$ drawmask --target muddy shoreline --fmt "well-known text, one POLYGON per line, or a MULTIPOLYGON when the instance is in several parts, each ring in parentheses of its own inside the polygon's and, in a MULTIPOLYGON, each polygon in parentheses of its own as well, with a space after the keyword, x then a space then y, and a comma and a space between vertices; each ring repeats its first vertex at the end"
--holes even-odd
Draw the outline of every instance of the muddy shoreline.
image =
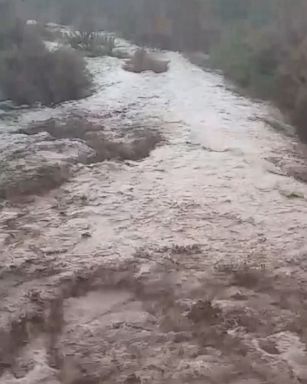
MULTIPOLYGON (((80 102, 66 103, 54 109, 35 109, 16 113, 13 119, 1 118, 1 161, 10 163, 24 179, 39 183, 43 175, 37 169, 47 164, 46 175, 50 176, 54 167, 62 167, 63 178, 37 195, 20 189, 19 197, 11 195, 16 183, 2 197, 0 218, 2 259, 0 271, 1 316, 0 383, 37 384, 43 381, 49 384, 150 383, 302 383, 306 382, 306 310, 307 306, 306 275, 307 185, 295 173, 301 174, 305 171, 304 150, 294 138, 273 130, 264 120, 272 113, 270 107, 247 100, 227 90, 222 77, 202 71, 176 53, 165 53, 165 58, 170 61, 170 71, 160 75, 147 73, 140 75, 123 72, 119 59, 91 59, 90 68, 96 78, 97 88, 96 94, 80 102), (151 129, 163 137, 139 158, 107 156, 96 162, 94 142, 107 138, 113 142, 136 143, 151 129), (30 129, 51 118, 62 121, 77 113, 77 118, 86 116, 91 123, 87 132, 67 129, 65 136, 58 136, 59 128, 30 129)), ((17 172, 11 180, 19 181, 17 172)), ((20 184, 26 190, 26 181, 20 184)))

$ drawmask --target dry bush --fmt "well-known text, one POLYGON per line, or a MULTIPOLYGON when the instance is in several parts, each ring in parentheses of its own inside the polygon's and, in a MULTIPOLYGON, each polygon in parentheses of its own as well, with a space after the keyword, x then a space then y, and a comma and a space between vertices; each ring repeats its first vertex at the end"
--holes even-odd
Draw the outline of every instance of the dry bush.
POLYGON ((100 43, 101 43, 105 50, 105 54, 111 56, 113 53, 113 49, 115 48, 116 44, 115 37, 111 36, 103 35, 104 36, 100 36, 99 39, 100 43))
POLYGON ((152 71, 156 73, 162 73, 167 71, 169 66, 169 62, 157 59, 153 57, 144 49, 138 49, 130 59, 126 61, 123 67, 125 70, 136 73, 140 73, 146 71, 152 71))
POLYGON ((93 31, 74 31, 68 35, 67 39, 72 48, 83 51, 86 55, 92 57, 101 56, 105 55, 112 56, 115 45, 115 39, 113 36, 103 35, 97 32, 93 31))
POLYGON ((47 105, 59 103, 66 100, 79 99, 88 95, 91 87, 91 77, 87 69, 84 59, 71 49, 62 48, 52 52, 48 50, 40 39, 35 39, 25 36, 18 47, 13 47, 5 53, 1 65, 1 69, 0 86, 3 90, 6 97, 18 104, 27 104, 31 105, 37 102, 47 105))
POLYGON ((56 33, 47 28, 43 23, 34 23, 32 24, 27 24, 26 28, 30 32, 28 33, 37 34, 42 40, 47 41, 55 41, 57 36, 56 37, 56 33))
POLYGON ((86 50, 91 45, 91 41, 94 39, 95 33, 90 31, 91 32, 81 31, 75 31, 68 34, 67 39, 72 48, 77 49, 81 49, 86 50))
POLYGON ((0 35, 0 87, 5 97, 10 99, 18 104, 33 104, 37 102, 47 105, 55 104, 65 100, 78 99, 88 94, 91 84, 91 77, 86 67, 86 63, 83 58, 71 49, 61 49, 51 52, 49 51, 43 41, 47 36, 41 36, 42 32, 40 24, 31 24, 27 25, 24 21, 15 18, 0 35), (1 41, 1 36, 5 36, 5 40, 1 41))
POLYGON ((51 91, 51 103, 56 103, 67 100, 75 99, 79 99, 89 94, 92 79, 86 67, 86 63, 83 58, 71 49, 61 48, 52 53, 49 53, 50 73, 48 80, 49 91, 51 91))
POLYGON ((112 51, 112 57, 115 57, 119 59, 129 59, 131 56, 127 49, 120 48, 114 48, 112 51))

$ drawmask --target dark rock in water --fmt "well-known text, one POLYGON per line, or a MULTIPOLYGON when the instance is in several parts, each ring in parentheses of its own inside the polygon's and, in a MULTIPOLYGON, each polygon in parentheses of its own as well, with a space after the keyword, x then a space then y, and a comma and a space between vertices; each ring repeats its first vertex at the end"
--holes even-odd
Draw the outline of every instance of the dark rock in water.
POLYGON ((83 237, 81 238, 90 238, 92 236, 90 232, 83 232, 81 236, 83 237))

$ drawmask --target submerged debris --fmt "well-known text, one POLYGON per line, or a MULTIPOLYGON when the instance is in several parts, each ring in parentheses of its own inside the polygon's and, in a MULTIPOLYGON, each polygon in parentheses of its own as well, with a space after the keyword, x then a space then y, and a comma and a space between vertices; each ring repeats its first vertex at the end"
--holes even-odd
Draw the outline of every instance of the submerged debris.
POLYGON ((156 73, 162 73, 167 71, 169 66, 169 61, 160 60, 154 57, 150 54, 144 49, 138 49, 131 58, 127 60, 123 67, 127 71, 139 73, 146 71, 152 71, 156 73))
POLYGON ((148 156, 153 149, 162 141, 162 135, 156 130, 148 128, 141 129, 137 129, 128 137, 120 138, 110 137, 111 135, 106 132, 105 127, 101 124, 91 122, 89 119, 71 116, 62 120, 58 119, 50 119, 28 128, 24 132, 31 135, 43 132, 46 132, 56 139, 79 139, 96 152, 93 158, 88 160, 88 163, 114 159, 123 161, 126 160, 140 160, 148 156))
POLYGON ((148 157, 152 151, 164 140, 158 130, 148 128, 131 130, 127 130, 127 137, 115 137, 110 132, 106 132, 102 124, 92 122, 86 118, 72 116, 64 119, 49 119, 45 121, 30 125, 25 129, 20 129, 15 136, 21 138, 19 146, 15 145, 11 148, 6 148, 0 155, 0 198, 6 199, 11 197, 32 194, 40 194, 59 186, 70 178, 73 172, 75 164, 91 164, 111 160, 126 161, 124 160, 138 161, 148 157))

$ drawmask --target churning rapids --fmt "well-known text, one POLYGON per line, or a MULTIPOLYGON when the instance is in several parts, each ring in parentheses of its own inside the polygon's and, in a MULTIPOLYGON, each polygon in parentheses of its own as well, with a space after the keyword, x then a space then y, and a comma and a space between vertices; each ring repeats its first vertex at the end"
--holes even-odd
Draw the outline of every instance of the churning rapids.
POLYGON ((160 53, 170 61, 170 71, 159 76, 151 73, 137 74, 125 72, 118 58, 91 58, 88 64, 95 77, 96 91, 91 97, 77 102, 68 102, 54 108, 24 109, 0 115, 2 157, 22 147, 37 148, 55 161, 62 161, 67 154, 52 153, 43 134, 28 136, 16 131, 36 121, 67 116, 72 111, 100 122, 109 132, 139 126, 158 128, 165 140, 142 161, 109 161, 74 165, 74 171, 70 178, 56 188, 37 196, 4 200, 1 206, 0 355, 0 383, 18 384, 155 383, 307 383, 306 330, 307 289, 306 282, 307 185, 298 177, 304 167, 303 149, 293 137, 274 130, 266 123, 273 114, 271 107, 238 95, 229 89, 220 75, 201 70, 178 53, 160 53))

